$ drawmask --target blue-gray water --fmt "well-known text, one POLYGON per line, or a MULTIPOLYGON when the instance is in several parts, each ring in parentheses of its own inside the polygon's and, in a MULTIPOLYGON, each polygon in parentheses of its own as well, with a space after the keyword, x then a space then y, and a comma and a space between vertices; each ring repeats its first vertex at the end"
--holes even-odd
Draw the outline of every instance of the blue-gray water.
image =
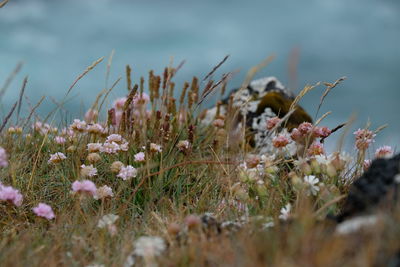
MULTIPOLYGON (((353 113, 357 113, 357 123, 362 126, 370 119, 373 127, 388 123, 390 127, 383 131, 376 145, 387 144, 396 145, 399 141, 400 122, 398 118, 399 87, 400 39, 400 2, 387 0, 307 0, 251 1, 203 0, 199 1, 159 0, 126 1, 86 0, 51 1, 31 0, 12 1, 0 11, 0 86, 17 62, 23 60, 26 64, 3 100, 3 111, 17 99, 18 91, 24 75, 29 75, 27 94, 33 103, 44 95, 60 100, 76 76, 99 57, 107 56, 115 49, 110 82, 123 75, 126 63, 132 65, 135 79, 146 74, 150 68, 160 73, 173 56, 176 64, 185 59, 187 63, 176 78, 177 84, 182 84, 184 80, 190 80, 193 75, 203 76, 228 53, 231 57, 218 74, 240 68, 241 72, 230 82, 233 87, 240 84, 248 69, 270 54, 276 54, 275 61, 256 76, 274 75, 288 84, 288 63, 290 52, 296 47, 300 49, 297 91, 308 83, 312 84, 318 81, 333 81, 342 76, 348 76, 347 80, 331 92, 321 112, 332 111, 325 124, 332 127, 347 120, 353 113)), ((88 107, 95 95, 104 87, 105 61, 79 82, 67 107, 73 107, 72 116, 78 114, 82 106, 88 107)), ((323 87, 302 100, 302 105, 310 112, 316 110, 323 87)), ((111 96, 115 97, 125 94, 125 82, 121 82, 111 96)), ((54 105, 48 97, 41 111, 47 111, 54 105)))

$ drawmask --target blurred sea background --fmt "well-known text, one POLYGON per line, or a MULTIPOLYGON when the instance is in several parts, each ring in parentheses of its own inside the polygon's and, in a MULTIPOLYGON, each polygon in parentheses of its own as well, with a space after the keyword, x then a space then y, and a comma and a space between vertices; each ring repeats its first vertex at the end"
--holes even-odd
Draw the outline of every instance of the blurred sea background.
MULTIPOLYGON (((276 57, 273 62, 257 74, 257 78, 265 76, 276 76, 286 85, 290 84, 289 63, 295 50, 299 52, 296 84, 290 83, 296 93, 306 85, 321 81, 332 82, 344 75, 348 78, 329 94, 320 113, 332 111, 322 124, 333 127, 348 120, 354 114, 358 115, 353 128, 362 127, 370 120, 372 130, 385 123, 390 125, 378 135, 375 147, 385 144, 396 146, 399 141, 400 122, 399 117, 400 84, 397 80, 400 76, 400 2, 393 0, 282 0, 275 1, 261 0, 244 1, 212 0, 62 0, 10 0, 6 7, 0 10, 0 87, 19 61, 24 61, 24 66, 3 98, 1 105, 2 114, 7 113, 17 98, 24 75, 29 75, 26 93, 32 103, 36 103, 44 94, 47 98, 38 112, 43 115, 56 106, 50 99, 61 100, 74 79, 95 60, 105 55, 105 60, 78 83, 65 106, 71 119, 84 113, 100 91, 104 88, 107 58, 115 48, 110 80, 110 85, 120 76, 124 76, 126 63, 131 65, 135 82, 142 76, 146 77, 150 68, 160 74, 173 58, 175 66, 185 59, 186 63, 175 79, 178 88, 193 76, 203 77, 228 53, 230 57, 215 76, 215 80, 228 71, 241 70, 230 82, 230 88, 239 87, 248 70, 273 53, 276 57)), ((325 86, 320 86, 300 102, 313 115, 317 107, 325 86)), ((110 99, 126 95, 126 83, 123 79, 112 93, 110 99)), ((204 107, 211 106, 214 102, 210 101, 204 107)))

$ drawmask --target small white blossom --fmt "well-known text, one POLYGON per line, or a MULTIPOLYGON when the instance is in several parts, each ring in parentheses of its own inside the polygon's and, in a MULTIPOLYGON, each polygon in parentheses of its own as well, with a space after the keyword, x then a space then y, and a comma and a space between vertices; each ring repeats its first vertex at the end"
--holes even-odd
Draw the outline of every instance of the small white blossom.
POLYGON ((319 188, 317 184, 319 183, 319 179, 317 178, 313 175, 309 175, 304 177, 304 182, 309 186, 309 190, 308 195, 311 193, 313 195, 317 195, 318 192, 320 188, 319 188))
POLYGON ((55 153, 50 155, 50 160, 49 158, 48 163, 58 163, 66 159, 66 156, 61 152, 57 152, 55 153))
POLYGON ((161 146, 154 143, 151 143, 150 146, 150 151, 155 152, 162 152, 162 150, 161 146))
POLYGON ((133 167, 129 165, 128 166, 124 167, 126 166, 121 167, 121 168, 118 175, 116 176, 122 178, 124 180, 128 180, 134 177, 136 177, 137 174, 137 170, 133 167))
POLYGON ((134 253, 135 255, 140 256, 147 258, 153 258, 160 255, 166 248, 166 246, 165 242, 162 238, 158 237, 143 236, 139 238, 134 242, 134 248, 135 246, 134 253))
POLYGON ((108 215, 104 215, 98 222, 97 227, 100 228, 104 228, 114 224, 119 218, 119 216, 118 215, 110 214, 106 214, 108 215))
POLYGON ((85 166, 87 165, 82 164, 81 167, 81 175, 84 177, 92 177, 97 175, 97 169, 91 165, 85 166))
POLYGON ((291 209, 291 205, 289 202, 285 207, 281 208, 280 212, 279 219, 286 220, 289 218, 291 209))

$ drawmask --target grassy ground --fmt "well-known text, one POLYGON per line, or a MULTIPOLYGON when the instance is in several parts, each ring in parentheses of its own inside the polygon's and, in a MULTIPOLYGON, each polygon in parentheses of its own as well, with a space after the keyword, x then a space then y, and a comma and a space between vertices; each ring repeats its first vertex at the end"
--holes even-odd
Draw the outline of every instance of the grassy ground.
MULTIPOLYGON (((36 116, 34 108, 26 119, 6 119, 0 138, 0 144, 6 151, 8 164, 1 169, 1 183, 19 190, 23 197, 22 205, 12 203, 12 199, 0 201, 0 261, 2 266, 131 266, 134 261, 139 266, 368 266, 386 263, 395 252, 399 235, 399 218, 383 212, 378 223, 363 232, 341 235, 335 231, 336 223, 325 218, 327 214, 338 214, 352 181, 363 172, 365 155, 370 154, 370 149, 359 146, 348 158, 339 151, 330 155, 310 150, 314 138, 307 134, 296 144, 303 147, 294 158, 285 156, 285 147, 279 149, 275 158, 259 155, 246 144, 245 139, 230 136, 235 109, 216 123, 206 126, 198 122, 199 105, 209 93, 225 87, 226 81, 200 83, 196 78, 185 84, 180 98, 174 99, 172 79, 176 69, 168 68, 161 77, 150 72, 149 78, 132 86, 129 67, 127 77, 129 92, 127 99, 117 101, 105 121, 98 119, 95 112, 86 114, 86 124, 83 120, 68 124, 54 123, 55 113, 50 114, 47 119, 36 116), (33 210, 40 202, 51 206, 55 219, 47 212, 50 219, 38 216, 33 210), (90 186, 73 187, 73 182, 87 179, 98 187, 94 198, 90 186), (208 226, 200 221, 202 215, 211 212, 218 222, 209 221, 208 226), (101 194, 99 188, 106 185, 112 189, 113 195, 101 194), (103 215, 118 215, 118 220, 105 222, 103 215), (134 167, 130 172, 121 173, 121 165, 134 167), (88 143, 101 143, 99 152, 95 145, 88 152, 88 143), (64 153, 65 159, 59 155, 51 157, 56 152, 64 153), (103 149, 108 146, 118 151, 114 151, 103 149)), ((104 109, 109 89, 95 98, 92 110, 104 109)), ((93 68, 96 63, 79 77, 77 81, 93 68)))

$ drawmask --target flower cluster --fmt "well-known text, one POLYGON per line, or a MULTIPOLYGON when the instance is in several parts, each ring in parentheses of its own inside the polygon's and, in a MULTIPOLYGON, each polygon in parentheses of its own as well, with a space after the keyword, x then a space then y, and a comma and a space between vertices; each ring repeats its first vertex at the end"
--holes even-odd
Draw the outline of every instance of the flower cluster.
POLYGON ((127 165, 129 166, 123 166, 121 167, 119 172, 117 176, 118 177, 122 178, 124 180, 128 180, 132 178, 137 176, 137 171, 133 166, 127 165))
POLYGON ((59 163, 67 158, 66 157, 62 152, 57 152, 55 153, 50 155, 50 160, 49 158, 48 163, 52 163, 54 164, 59 163))
POLYGON ((23 199, 23 197, 21 193, 16 189, 10 186, 4 186, 4 185, 0 183, 0 200, 2 201, 6 201, 15 205, 16 206, 21 206, 23 199))
POLYGON ((358 130, 354 132, 355 137, 356 141, 356 148, 360 150, 361 151, 365 151, 370 145, 370 144, 374 142, 374 138, 376 135, 371 131, 367 129, 358 129, 358 130))
POLYGON ((38 206, 37 206, 32 209, 33 211, 37 216, 45 218, 49 220, 54 219, 55 217, 54 213, 51 207, 51 206, 48 205, 44 203, 39 203, 38 206))
POLYGON ((92 181, 88 180, 85 180, 81 181, 76 181, 72 183, 72 191, 76 193, 81 193, 88 194, 92 196, 95 196, 97 192, 97 189, 95 185, 92 181))

